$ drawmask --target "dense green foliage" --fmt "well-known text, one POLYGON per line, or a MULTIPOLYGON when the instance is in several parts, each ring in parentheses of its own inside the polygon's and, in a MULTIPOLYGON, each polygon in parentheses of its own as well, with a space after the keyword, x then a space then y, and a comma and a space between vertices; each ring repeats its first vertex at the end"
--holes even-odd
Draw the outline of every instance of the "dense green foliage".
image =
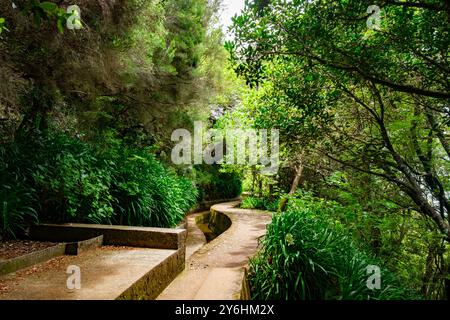
POLYGON ((0 147, 1 160, 0 177, 2 184, 2 217, 1 232, 13 237, 26 222, 81 222, 161 227, 173 227, 183 219, 186 212, 196 203, 198 192, 191 181, 177 176, 156 160, 150 149, 139 150, 125 146, 117 139, 103 137, 103 142, 95 144, 85 142, 60 133, 48 132, 37 137, 28 137, 0 147))
POLYGON ((226 52, 221 43, 221 32, 213 27, 218 8, 218 1, 194 0, 179 1, 133 0, 104 4, 94 0, 73 2, 80 7, 83 26, 81 30, 70 30, 64 27, 64 33, 59 32, 54 16, 36 23, 31 22, 37 16, 33 10, 28 10, 28 4, 39 4, 45 1, 17 1, 18 9, 13 9, 9 1, 1 1, 0 7, 8 32, 3 32, 0 38, 0 102, 4 107, 5 121, 0 124, 3 133, 1 139, 12 139, 21 127, 39 125, 39 129, 45 129, 52 120, 58 120, 61 129, 75 131, 90 136, 98 131, 114 129, 125 139, 134 144, 157 145, 168 155, 171 147, 170 134, 175 128, 189 127, 193 119, 204 120, 208 117, 208 104, 215 101, 223 72, 221 68, 226 60, 226 52))
MULTIPOLYGON (((209 179, 183 178, 183 169, 171 166, 169 155, 172 146, 171 133, 175 128, 191 127, 194 120, 208 121, 209 105, 217 100, 227 100, 222 95, 226 83, 226 51, 222 45, 222 32, 215 24, 220 2, 203 0, 136 0, 112 2, 73 1, 80 8, 82 28, 72 30, 65 26, 69 17, 65 2, 18 0, 13 5, 8 1, 0 1, 0 134, 1 166, 0 171, 2 214, 0 233, 9 237, 20 236, 29 224, 39 222, 82 222, 162 227, 174 227, 199 200, 239 195, 241 183, 237 177, 214 168, 209 179)), ((208 170, 198 169, 198 175, 208 175, 208 170)))
MULTIPOLYGON (((231 54, 236 72, 254 88, 243 95, 243 103, 226 116, 226 127, 239 122, 251 127, 265 129, 276 128, 280 130, 280 145, 281 168, 277 176, 261 177, 253 167, 241 168, 243 176, 252 178, 246 189, 261 198, 280 197, 279 211, 285 210, 288 197, 300 189, 312 192, 318 198, 335 201, 349 210, 340 220, 343 227, 400 278, 405 287, 412 287, 428 299, 446 299, 450 294, 450 269, 449 242, 450 236, 449 123, 448 102, 450 97, 449 70, 450 29, 448 24, 450 11, 446 1, 385 1, 378 3, 358 0, 332 1, 286 1, 282 0, 260 1, 247 1, 246 9, 234 21, 235 38, 225 45, 231 54), (371 5, 379 5, 381 19, 375 27, 370 23, 375 11, 367 12, 371 5)), ((246 205, 264 207, 260 200, 246 205)))
POLYGON ((368 276, 367 267, 371 265, 382 266, 381 261, 370 254, 368 249, 357 244, 352 236, 341 222, 335 218, 336 211, 347 210, 335 203, 322 201, 305 196, 299 199, 292 200, 286 213, 275 213, 262 244, 263 248, 256 257, 251 260, 250 283, 254 299, 273 300, 279 299, 294 300, 330 299, 359 300, 375 299, 386 300, 410 299, 418 297, 407 290, 395 276, 384 267, 381 272, 382 290, 372 290, 368 288, 367 283, 368 276))
POLYGON ((67 29, 66 1, 16 0, 14 8, 9 1, 0 1, 0 235, 10 237, 21 236, 29 225, 41 221, 59 222, 71 221, 168 227, 176 225, 196 202, 235 197, 245 190, 251 195, 244 200, 241 208, 256 208, 275 212, 260 252, 252 262, 251 284, 255 299, 409 299, 421 296, 428 300, 450 298, 450 138, 449 133, 450 65, 450 5, 442 0, 393 1, 351 0, 248 0, 243 12, 233 19, 234 39, 226 42, 217 22, 221 0, 121 0, 115 1, 73 0, 81 9, 81 29, 67 29), (270 176, 261 175, 259 165, 172 165, 170 157, 174 143, 170 137, 174 129, 184 128, 192 132, 195 121, 203 121, 205 129, 278 129, 280 134, 280 172, 270 176), (382 266, 382 290, 367 290, 367 265, 382 266), (369 9, 375 4, 380 8, 380 20, 369 9))

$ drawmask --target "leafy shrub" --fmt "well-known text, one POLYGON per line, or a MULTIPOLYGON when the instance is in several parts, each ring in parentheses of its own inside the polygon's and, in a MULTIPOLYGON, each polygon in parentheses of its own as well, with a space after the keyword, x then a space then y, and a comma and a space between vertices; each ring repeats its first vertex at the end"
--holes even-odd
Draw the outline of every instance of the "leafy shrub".
POLYGON ((16 238, 18 232, 24 232, 27 225, 37 221, 37 213, 35 208, 37 204, 37 200, 33 189, 29 189, 24 185, 23 181, 17 180, 14 181, 14 177, 9 181, 4 180, 5 176, 2 174, 0 185, 0 235, 2 234, 8 237, 16 238))
POLYGON ((273 219, 262 242, 262 250, 250 261, 251 269, 249 279, 254 299, 284 299, 288 300, 331 299, 349 299, 354 300, 377 299, 402 299, 417 298, 410 292, 401 286, 393 274, 385 269, 381 270, 382 290, 370 290, 367 286, 367 266, 374 265, 382 267, 382 263, 368 252, 366 248, 359 247, 355 242, 342 224, 332 218, 333 210, 335 205, 316 199, 309 199, 303 200, 291 199, 287 212, 274 214, 273 219))
POLYGON ((216 165, 194 165, 195 175, 195 183, 200 192, 199 197, 199 201, 203 201, 225 199, 231 199, 239 196, 242 192, 242 182, 238 174, 233 172, 220 172, 220 166, 216 165))
POLYGON ((251 197, 251 196, 246 198, 242 201, 241 208, 248 209, 255 209, 272 211, 274 212, 278 210, 279 200, 273 200, 266 198, 265 198, 251 197))
POLYGON ((111 159, 104 159, 100 157, 94 146, 63 134, 55 133, 48 133, 38 140, 38 158, 34 161, 35 168, 32 176, 37 188, 42 207, 40 218, 45 221, 58 222, 84 222, 109 224, 114 213, 113 208, 113 199, 110 190, 114 172, 111 159))
POLYGON ((198 194, 191 181, 181 178, 170 172, 149 153, 144 151, 130 150, 126 150, 119 168, 114 187, 114 195, 117 200, 116 211, 118 214, 115 218, 115 223, 122 224, 161 227, 174 226, 183 219, 185 214, 196 202, 198 194))
POLYGON ((266 204, 264 200, 265 199, 254 197, 247 197, 242 201, 241 208, 248 209, 262 209, 260 210, 266 209, 266 204))
POLYGON ((14 145, 9 145, 8 148, 0 147, 0 235, 15 238, 19 232, 23 232, 28 224, 37 221, 37 215, 38 201, 35 189, 29 186, 27 178, 32 171, 28 165, 27 157, 20 162, 20 150, 14 145), (11 158, 18 158, 15 163, 11 161, 11 158), (22 167, 19 171, 18 166, 22 167))

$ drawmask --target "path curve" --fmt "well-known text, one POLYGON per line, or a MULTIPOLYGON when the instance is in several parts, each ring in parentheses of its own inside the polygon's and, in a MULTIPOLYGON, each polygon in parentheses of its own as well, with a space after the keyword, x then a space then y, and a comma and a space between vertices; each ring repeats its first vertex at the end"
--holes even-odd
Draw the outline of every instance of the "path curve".
POLYGON ((213 206, 211 210, 217 211, 227 215, 232 221, 230 228, 212 241, 204 245, 200 245, 201 238, 198 233, 199 229, 195 225, 195 217, 200 214, 188 216, 188 231, 186 268, 161 294, 157 299, 162 300, 231 300, 241 298, 242 282, 245 268, 248 264, 248 259, 255 254, 258 247, 258 239, 265 234, 267 225, 271 220, 271 213, 264 211, 235 208, 240 202, 229 202, 213 206), (190 246, 193 242, 196 246, 190 246))

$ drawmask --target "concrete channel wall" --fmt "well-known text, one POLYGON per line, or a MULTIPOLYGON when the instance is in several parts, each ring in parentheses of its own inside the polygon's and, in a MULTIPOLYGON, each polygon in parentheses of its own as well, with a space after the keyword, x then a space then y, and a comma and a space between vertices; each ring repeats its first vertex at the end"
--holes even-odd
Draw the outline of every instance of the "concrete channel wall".
MULTIPOLYGON (((217 204, 222 203, 237 201, 241 201, 241 197, 235 197, 237 198, 227 199, 222 199, 206 201, 203 201, 197 204, 197 206, 189 211, 188 214, 199 213, 199 212, 210 211, 211 207, 217 204)), ((185 218, 177 227, 177 229, 187 229, 187 219, 185 218)), ((204 223, 204 221, 198 221, 196 222, 204 223)))
MULTIPOLYGON (((229 212, 221 206, 217 205, 213 205, 210 209, 210 214, 206 215, 209 222, 210 229, 215 233, 219 234, 224 232, 230 228, 233 223, 234 217, 233 213, 229 212)), ((237 275, 240 286, 236 288, 235 292, 233 294, 230 298, 234 300, 251 300, 251 295, 250 288, 248 280, 248 267, 246 266, 239 269, 239 271, 237 275)), ((239 205, 241 203, 237 202, 234 207, 239 205)))

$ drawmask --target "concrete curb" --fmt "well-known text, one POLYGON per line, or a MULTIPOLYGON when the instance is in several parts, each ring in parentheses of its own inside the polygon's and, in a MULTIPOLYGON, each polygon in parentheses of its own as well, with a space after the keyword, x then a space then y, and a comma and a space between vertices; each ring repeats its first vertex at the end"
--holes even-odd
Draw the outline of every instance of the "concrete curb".
POLYGON ((103 235, 101 235, 101 236, 86 240, 82 241, 67 243, 66 246, 65 254, 68 255, 77 255, 87 250, 100 247, 103 245, 103 235))
POLYGON ((82 252, 97 247, 102 246, 103 242, 103 235, 92 239, 66 243, 60 243, 48 248, 30 253, 0 262, 0 276, 20 270, 49 260, 64 255, 77 255, 82 252))
POLYGON ((0 262, 0 276, 20 270, 51 259, 60 256, 64 255, 66 250, 66 243, 62 243, 51 247, 41 250, 34 252, 29 253, 25 255, 17 257, 0 262))

